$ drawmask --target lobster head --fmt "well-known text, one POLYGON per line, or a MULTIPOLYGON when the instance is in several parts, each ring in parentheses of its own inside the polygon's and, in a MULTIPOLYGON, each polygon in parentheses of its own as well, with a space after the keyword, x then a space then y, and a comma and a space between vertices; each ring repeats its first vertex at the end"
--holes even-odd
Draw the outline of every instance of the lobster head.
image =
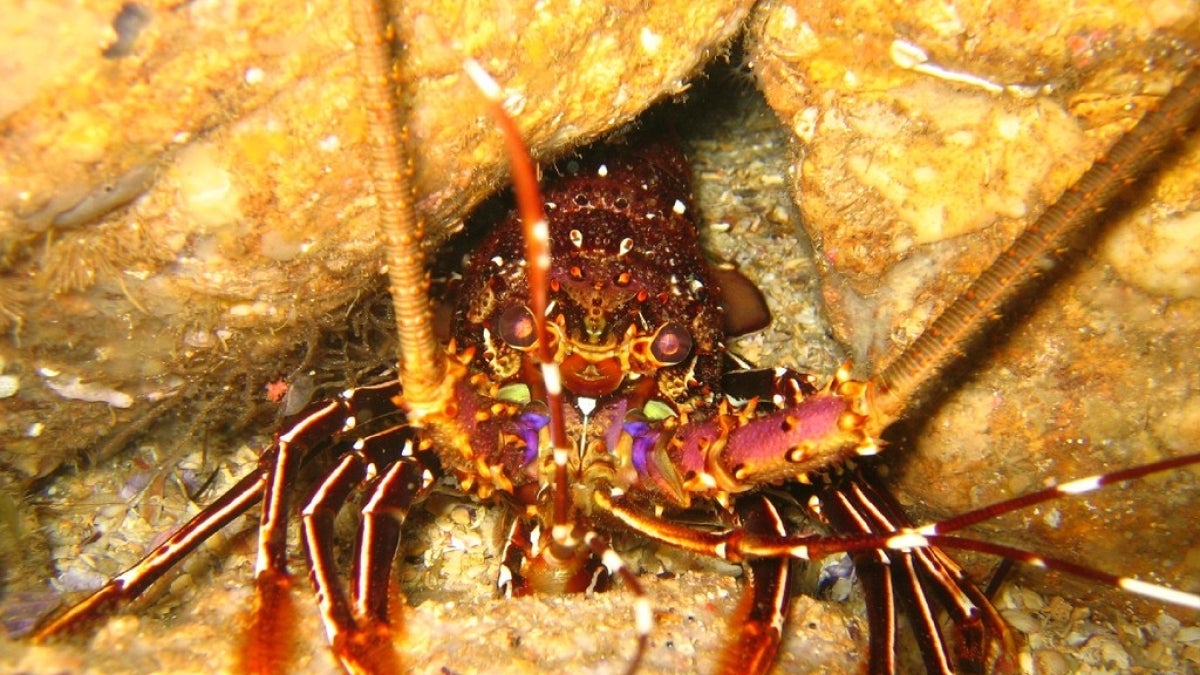
MULTIPOLYGON (((643 142, 634 145, 599 146, 555 166, 552 179, 543 184, 543 198, 550 231, 552 258, 547 322, 552 349, 569 397, 597 400, 622 398, 632 409, 663 405, 672 413, 712 399, 719 389, 723 336, 719 291, 697 246, 697 231, 691 219, 688 166, 678 149, 664 142, 643 142)), ((477 348, 475 366, 503 388, 528 388, 518 398, 542 399, 543 385, 533 352, 536 340, 520 221, 514 212, 492 231, 469 263, 456 307, 454 335, 462 346, 477 348)))

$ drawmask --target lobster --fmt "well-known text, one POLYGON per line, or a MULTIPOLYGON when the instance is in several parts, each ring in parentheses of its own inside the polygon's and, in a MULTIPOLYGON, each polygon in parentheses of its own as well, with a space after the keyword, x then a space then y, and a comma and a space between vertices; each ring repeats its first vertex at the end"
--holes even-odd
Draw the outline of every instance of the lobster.
MULTIPOLYGON (((907 360, 868 383, 841 371, 826 385, 794 372, 772 373, 755 404, 723 403, 722 393, 739 387, 740 372, 723 379, 723 350, 717 287, 696 251, 680 158, 662 147, 580 164, 537 199, 531 166, 518 160, 514 172, 523 213, 495 229, 465 275, 446 375, 424 379, 403 368, 400 380, 362 387, 335 401, 317 402, 290 420, 254 472, 136 566, 80 605, 39 629, 39 639, 64 631, 138 592, 197 544, 260 498, 263 502, 254 632, 249 649, 252 670, 279 665, 272 643, 287 629, 286 512, 297 472, 319 452, 330 452, 337 460, 308 501, 301 520, 325 625, 336 653, 348 671, 394 669, 387 641, 389 573, 402 514, 431 493, 438 473, 452 474, 463 491, 511 506, 514 516, 501 570, 501 590, 514 596, 533 591, 588 591, 617 574, 635 591, 638 645, 633 667, 648 646, 652 608, 604 535, 627 528, 662 542, 745 564, 749 584, 742 629, 727 657, 730 667, 766 669, 774 657, 789 596, 792 560, 825 551, 881 551, 890 563, 917 560, 951 579, 942 589, 966 597, 984 611, 986 630, 1004 632, 985 600, 930 544, 1013 553, 942 535, 980 518, 980 513, 919 530, 893 518, 888 534, 798 535, 779 516, 779 503, 765 487, 797 479, 820 483, 828 467, 878 451, 877 439, 915 387, 911 373, 928 370, 907 360), (342 591, 333 566, 332 519, 352 487, 369 485, 350 595, 342 591), (675 518, 697 506, 714 521, 711 528, 680 525, 675 518), (552 213, 545 234, 538 232, 540 202, 552 213), (523 254, 518 231, 523 227, 535 250, 523 254), (648 219, 660 226, 650 233, 636 228, 648 219)), ((1174 106, 1197 94, 1193 76, 1157 118, 1127 144, 1140 150, 1147 140, 1162 144, 1187 123, 1174 106)), ((870 481, 850 469, 816 489, 822 501, 870 489, 870 481)), ((962 658, 979 665, 989 661, 992 642, 969 610, 959 617, 975 631, 962 658)), ((964 318, 951 311, 935 331, 972 332, 990 308, 964 318)), ((1098 486, 1109 478, 1063 485, 1020 500, 1020 505, 1098 486)), ((942 361, 950 349, 929 339, 913 349, 917 362, 942 361)), ((1162 599, 1193 603, 1195 597, 1121 579, 1121 584, 1162 599)), ((1126 478, 1200 461, 1189 456, 1115 476, 1126 478)), ((1119 149, 1116 175, 1094 179, 1117 186, 1130 171, 1119 149)), ((388 269, 410 274, 423 268, 401 253, 388 269)), ((995 272, 978 287, 1006 286, 1019 272, 995 272)), ((890 667, 882 636, 872 650, 876 670, 890 667)), ((884 617, 871 619, 872 635, 889 635, 884 617)), ((942 640, 929 637, 922 646, 942 654, 942 640)), ((399 290, 421 287, 411 277, 394 283, 399 290)), ((888 502, 886 496, 861 497, 862 506, 888 502)), ((1087 182, 1081 192, 1093 200, 1097 189, 1087 182)), ((409 367, 420 346, 405 347, 409 367)), ((890 590, 871 594, 890 601, 890 590)))

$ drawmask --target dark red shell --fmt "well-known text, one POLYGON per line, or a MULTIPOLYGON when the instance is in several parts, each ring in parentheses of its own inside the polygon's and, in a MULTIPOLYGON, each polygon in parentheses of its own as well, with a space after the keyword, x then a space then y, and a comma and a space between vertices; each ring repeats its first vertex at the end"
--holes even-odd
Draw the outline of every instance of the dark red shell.
MULTIPOLYGON (((577 345, 594 346, 622 339, 632 324, 640 334, 652 334, 660 327, 671 322, 687 328, 695 358, 656 370, 660 388, 671 401, 680 403, 699 395, 708 403, 719 388, 724 338, 719 291, 699 248, 692 212, 689 167, 676 145, 637 137, 637 143, 598 146, 549 169, 541 188, 551 232, 551 320, 562 321, 566 338, 577 345)), ((505 383, 521 377, 518 355, 500 339, 502 314, 529 303, 522 232, 517 216, 510 213, 472 254, 456 305, 454 334, 461 347, 477 346, 476 366, 505 383)), ((583 384, 576 383, 574 394, 592 396, 583 384)), ((573 389, 569 371, 566 375, 568 391, 573 389)))

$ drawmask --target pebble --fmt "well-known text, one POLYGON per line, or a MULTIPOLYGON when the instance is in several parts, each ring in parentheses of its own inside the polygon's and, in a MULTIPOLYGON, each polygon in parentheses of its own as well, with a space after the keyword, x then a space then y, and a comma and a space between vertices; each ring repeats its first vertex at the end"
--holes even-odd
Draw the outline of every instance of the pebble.
POLYGON ((459 525, 465 526, 471 523, 472 517, 470 511, 465 507, 456 507, 451 512, 450 517, 453 522, 459 525))
POLYGON ((1174 636, 1176 641, 1184 643, 1200 643, 1200 626, 1191 626, 1180 629, 1174 636))
POLYGON ((1064 675, 1071 672, 1071 665, 1065 656, 1056 651, 1047 649, 1037 651, 1034 657, 1035 671, 1041 675, 1064 675))
POLYGON ((0 399, 11 397, 16 394, 19 389, 20 381, 18 376, 9 374, 10 375, 0 375, 0 399))

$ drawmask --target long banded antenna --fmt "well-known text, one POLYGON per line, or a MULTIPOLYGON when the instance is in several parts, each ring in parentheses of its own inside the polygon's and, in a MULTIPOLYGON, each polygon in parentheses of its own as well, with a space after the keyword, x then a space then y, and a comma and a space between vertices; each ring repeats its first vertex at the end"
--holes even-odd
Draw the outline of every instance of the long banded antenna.
POLYGON ((428 278, 422 244, 426 225, 415 205, 412 159, 408 151, 409 133, 405 112, 396 97, 400 58, 392 51, 397 27, 386 16, 381 0, 362 0, 349 2, 359 66, 359 81, 367 118, 367 132, 371 155, 371 173, 376 197, 380 231, 383 237, 389 281, 399 339, 399 366, 404 398, 412 420, 418 422, 426 411, 442 409, 441 401, 448 395, 444 354, 434 333, 428 278))
POLYGON ((487 100, 491 114, 503 132, 511 165, 511 176, 519 210, 525 242, 530 306, 534 319, 537 342, 536 356, 542 371, 550 416, 550 433, 555 471, 553 502, 553 545, 566 548, 561 552, 564 556, 578 544, 573 538, 573 525, 569 520, 569 487, 567 464, 571 447, 567 438, 563 410, 562 377, 551 346, 549 332, 546 328, 551 257, 548 225, 537 181, 537 169, 514 121, 503 108, 503 92, 498 83, 472 58, 464 61, 464 69, 487 100))

